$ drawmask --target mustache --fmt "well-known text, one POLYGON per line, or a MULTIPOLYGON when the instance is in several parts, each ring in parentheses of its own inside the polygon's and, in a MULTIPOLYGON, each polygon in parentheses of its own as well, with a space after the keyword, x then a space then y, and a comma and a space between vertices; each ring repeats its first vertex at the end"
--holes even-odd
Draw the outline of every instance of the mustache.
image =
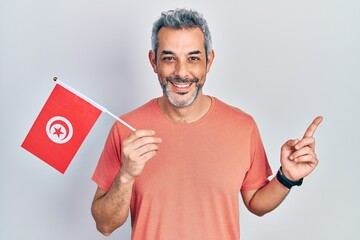
POLYGON ((174 77, 176 78, 171 77, 167 77, 164 79, 168 82, 177 83, 196 83, 200 80, 196 78, 190 79, 183 79, 179 77, 174 77))

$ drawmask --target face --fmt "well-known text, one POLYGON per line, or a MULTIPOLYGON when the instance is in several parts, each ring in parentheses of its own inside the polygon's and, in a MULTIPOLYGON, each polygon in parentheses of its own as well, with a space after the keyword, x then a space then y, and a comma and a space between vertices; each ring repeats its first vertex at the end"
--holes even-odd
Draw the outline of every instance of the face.
POLYGON ((176 29, 166 28, 162 27, 158 34, 159 44, 157 52, 157 60, 151 50, 149 54, 150 61, 155 73, 157 73, 159 81, 163 89, 164 95, 170 104, 176 107, 185 107, 191 105, 202 93, 201 89, 206 79, 206 75, 209 71, 213 58, 213 52, 208 55, 208 60, 206 60, 206 55, 204 43, 204 36, 202 32, 199 28, 183 29, 176 29))

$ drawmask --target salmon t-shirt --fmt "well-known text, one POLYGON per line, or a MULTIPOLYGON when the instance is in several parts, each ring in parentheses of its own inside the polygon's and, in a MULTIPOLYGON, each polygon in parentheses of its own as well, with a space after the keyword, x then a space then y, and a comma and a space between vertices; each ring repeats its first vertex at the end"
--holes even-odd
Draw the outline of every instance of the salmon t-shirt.
MULTIPOLYGON (((121 117, 137 129, 148 129, 155 130, 157 136, 162 139, 157 155, 148 161, 142 173, 135 181, 133 188, 130 210, 132 223, 132 240, 217 240, 221 239, 236 240, 240 239, 239 208, 239 190, 252 190, 260 188, 268 182, 268 177, 272 174, 256 124, 251 116, 236 108, 222 102, 213 96, 211 107, 206 115, 199 120, 191 123, 175 123, 164 116, 157 103, 157 99, 153 99, 141 107, 121 117)), ((99 188, 108 191, 121 166, 121 143, 132 132, 120 123, 116 122, 111 129, 93 177, 99 188)))

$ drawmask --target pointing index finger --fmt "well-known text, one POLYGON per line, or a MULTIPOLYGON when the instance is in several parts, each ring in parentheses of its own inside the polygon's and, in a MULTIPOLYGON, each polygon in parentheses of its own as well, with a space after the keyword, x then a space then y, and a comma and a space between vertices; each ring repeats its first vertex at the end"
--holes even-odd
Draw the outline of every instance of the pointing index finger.
POLYGON ((317 128, 321 122, 322 122, 323 118, 322 116, 317 116, 319 117, 316 117, 307 129, 304 135, 304 139, 306 137, 312 137, 314 134, 317 128))

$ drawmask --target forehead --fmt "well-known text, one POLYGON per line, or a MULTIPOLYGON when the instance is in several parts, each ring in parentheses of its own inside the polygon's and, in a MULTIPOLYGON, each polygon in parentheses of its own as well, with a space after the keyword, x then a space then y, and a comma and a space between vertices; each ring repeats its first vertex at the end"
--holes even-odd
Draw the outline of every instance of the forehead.
POLYGON ((188 51, 200 50, 201 52, 205 52, 205 40, 203 32, 197 27, 191 28, 175 29, 164 27, 159 30, 158 36, 158 43, 159 41, 158 51, 167 50, 173 50, 171 51, 180 50, 190 50, 188 51))

